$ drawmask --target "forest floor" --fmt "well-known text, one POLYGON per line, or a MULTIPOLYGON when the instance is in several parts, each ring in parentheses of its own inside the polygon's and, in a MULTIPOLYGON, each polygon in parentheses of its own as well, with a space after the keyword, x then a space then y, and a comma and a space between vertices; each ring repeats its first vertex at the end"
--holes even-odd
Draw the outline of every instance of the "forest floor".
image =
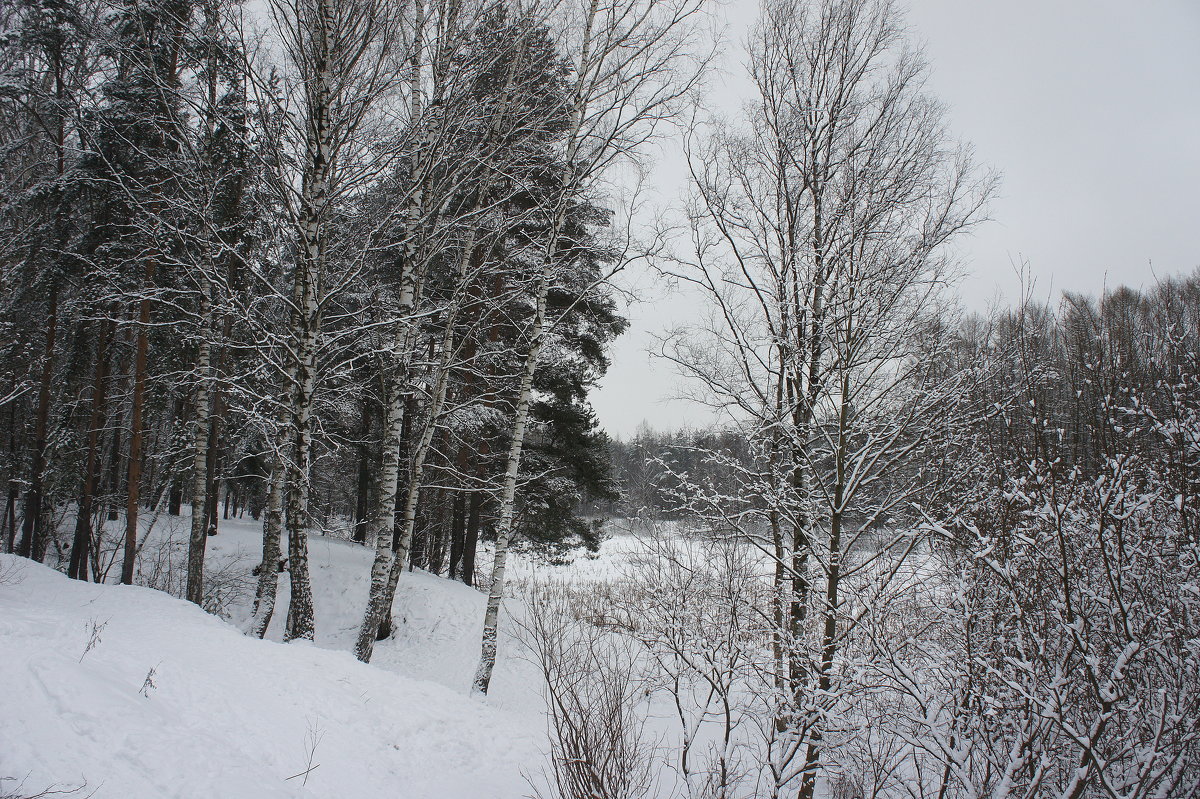
MULTIPOLYGON (((473 588, 420 572, 405 573, 393 610, 399 625, 393 638, 379 644, 369 667, 355 660, 349 652, 366 597, 372 551, 344 540, 313 535, 310 543, 317 630, 316 643, 279 644, 287 605, 287 581, 282 579, 277 612, 265 642, 241 633, 253 585, 248 571, 259 558, 260 526, 248 519, 222 522, 220 534, 209 539, 208 570, 219 577, 226 621, 157 589, 76 582, 49 568, 7 555, 0 561, 0 797, 30 796, 49 789, 105 799, 176 797, 391 797, 443 799, 523 797, 532 791, 526 775, 539 775, 545 763, 546 732, 538 674, 510 639, 502 649, 490 695, 483 701, 468 692, 478 652, 485 596, 473 588)), ((143 569, 177 558, 187 519, 160 521, 143 551, 143 569)), ((620 546, 621 538, 606 543, 607 558, 545 569, 600 576, 620 546)), ((518 579, 542 568, 524 560, 515 565, 518 579)))

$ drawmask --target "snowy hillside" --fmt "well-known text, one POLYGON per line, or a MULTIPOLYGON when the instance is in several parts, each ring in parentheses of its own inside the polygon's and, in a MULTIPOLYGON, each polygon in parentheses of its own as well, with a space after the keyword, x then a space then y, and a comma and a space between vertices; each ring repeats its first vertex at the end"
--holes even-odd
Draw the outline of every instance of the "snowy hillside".
MULTIPOLYGON (((420 574, 405 575, 396 611, 405 622, 396 638, 382 645, 372 666, 361 664, 338 645, 349 639, 365 593, 365 548, 314 538, 313 554, 319 636, 317 645, 256 640, 193 605, 147 588, 99 585, 70 580, 51 569, 7 555, 0 558, 0 695, 0 778, 0 796, 87 785, 78 795, 132 799, 143 797, 520 797, 530 790, 521 772, 539 769, 544 732, 535 682, 522 680, 521 663, 501 664, 495 691, 486 704, 466 694, 484 596, 468 587, 420 574)), ((251 526, 231 525, 214 543, 211 559, 241 562, 238 552, 251 552, 251 526)))

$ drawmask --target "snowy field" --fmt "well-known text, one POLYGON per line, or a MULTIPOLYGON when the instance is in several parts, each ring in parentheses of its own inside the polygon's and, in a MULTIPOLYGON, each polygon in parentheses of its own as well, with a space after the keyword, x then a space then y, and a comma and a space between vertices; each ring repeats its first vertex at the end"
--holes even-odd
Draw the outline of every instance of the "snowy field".
MULTIPOLYGON (((485 596, 472 588, 419 572, 404 574, 395 605, 396 635, 378 645, 371 665, 360 664, 349 652, 366 597, 371 551, 361 545, 314 535, 310 541, 317 622, 317 644, 279 644, 288 601, 285 579, 267 642, 244 636, 238 627, 247 615, 252 583, 247 574, 259 558, 260 525, 248 519, 225 521, 209 543, 208 568, 221 570, 229 603, 226 622, 166 593, 146 588, 82 583, 12 555, 0 558, 0 693, 0 797, 84 786, 76 795, 128 799, 160 797, 523 797, 532 789, 523 775, 542 769, 546 736, 539 677, 510 639, 502 648, 490 694, 484 702, 467 693, 477 659, 485 596)), ((514 568, 523 580, 542 570, 602 577, 629 544, 626 537, 608 541, 601 558, 550 568, 520 558, 514 568)), ((185 537, 185 518, 159 518, 142 557, 185 537)))

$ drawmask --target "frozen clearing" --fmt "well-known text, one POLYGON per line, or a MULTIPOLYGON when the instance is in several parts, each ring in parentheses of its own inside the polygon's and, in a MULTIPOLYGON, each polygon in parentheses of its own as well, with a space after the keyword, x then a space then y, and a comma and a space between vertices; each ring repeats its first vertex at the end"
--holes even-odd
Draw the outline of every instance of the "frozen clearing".
MULTIPOLYGON (((148 588, 78 583, 48 568, 11 556, 0 556, 0 778, 0 796, 87 785, 78 795, 117 799, 172 797, 391 797, 443 799, 525 797, 531 790, 522 773, 537 773, 544 762, 545 732, 536 677, 510 650, 499 664, 492 694, 484 703, 466 693, 478 650, 484 595, 465 586, 419 573, 404 575, 394 614, 402 623, 395 638, 379 645, 373 665, 360 664, 347 652, 365 596, 370 551, 352 543, 314 537, 312 542, 318 645, 256 640, 193 605, 148 588)), ((212 544, 209 561, 252 562, 258 525, 226 522, 212 544)), ((287 600, 286 579, 271 637, 277 637, 287 600)))

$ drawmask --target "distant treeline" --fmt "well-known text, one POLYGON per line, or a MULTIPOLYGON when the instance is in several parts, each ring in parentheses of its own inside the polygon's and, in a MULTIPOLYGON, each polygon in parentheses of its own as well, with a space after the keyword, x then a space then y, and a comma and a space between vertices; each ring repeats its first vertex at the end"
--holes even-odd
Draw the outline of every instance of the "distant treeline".
MULTIPOLYGON (((939 319, 947 346, 935 355, 939 370, 964 374, 962 414, 944 421, 933 445, 919 447, 884 479, 912 481, 919 473, 936 475, 923 492, 923 509, 937 509, 943 518, 959 517, 966 501, 1020 474, 1021 464, 1038 459, 1059 472, 1093 480, 1115 456, 1134 456, 1154 469, 1179 502, 1190 527, 1200 512, 1200 440, 1193 440, 1192 426, 1200 422, 1200 275, 1165 279, 1145 291, 1122 286, 1097 297, 1067 292, 1056 305, 1028 300, 1011 309, 939 319), (980 476, 986 463, 991 477, 980 476)), ((644 423, 630 439, 613 438, 608 445, 621 499, 589 503, 588 510, 597 515, 640 515, 677 519, 687 512, 684 483, 718 485, 737 481, 739 470, 763 467, 761 443, 732 421, 714 429, 657 431, 644 423)))

